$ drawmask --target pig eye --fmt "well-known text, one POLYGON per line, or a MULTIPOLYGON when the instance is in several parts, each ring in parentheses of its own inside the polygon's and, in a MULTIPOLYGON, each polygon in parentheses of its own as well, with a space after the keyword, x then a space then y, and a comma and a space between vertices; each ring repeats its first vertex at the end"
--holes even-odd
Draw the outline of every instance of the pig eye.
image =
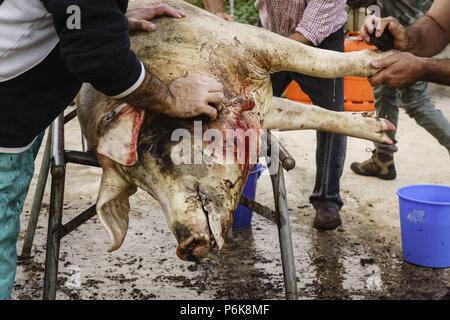
POLYGON ((105 116, 105 120, 107 121, 111 121, 112 120, 116 117, 117 113, 116 111, 113 111, 109 113, 105 116))

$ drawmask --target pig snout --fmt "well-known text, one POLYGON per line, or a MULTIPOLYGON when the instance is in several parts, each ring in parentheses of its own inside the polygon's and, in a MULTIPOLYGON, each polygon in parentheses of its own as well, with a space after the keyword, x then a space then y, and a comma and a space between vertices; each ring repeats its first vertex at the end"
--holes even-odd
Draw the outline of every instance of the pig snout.
POLYGON ((197 262, 208 255, 211 247, 210 242, 210 235, 204 232, 200 233, 190 231, 186 226, 177 225, 175 228, 175 234, 179 244, 176 253, 178 257, 182 260, 186 261, 197 262))
POLYGON ((176 251, 178 257, 182 260, 186 261, 197 262, 201 259, 207 256, 210 250, 210 246, 209 241, 206 237, 200 237, 200 238, 192 236, 188 239, 180 243, 176 251))

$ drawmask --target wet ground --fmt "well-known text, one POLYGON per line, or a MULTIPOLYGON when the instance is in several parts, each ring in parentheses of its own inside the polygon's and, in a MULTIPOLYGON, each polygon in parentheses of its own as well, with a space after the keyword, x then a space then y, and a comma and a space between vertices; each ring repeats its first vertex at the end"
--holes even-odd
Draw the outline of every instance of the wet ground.
MULTIPOLYGON (((286 175, 296 261, 298 285, 301 299, 450 299, 450 270, 432 270, 409 265, 402 260, 396 190, 403 185, 422 182, 450 184, 450 159, 447 151, 402 112, 399 132, 400 152, 396 158, 399 176, 396 181, 390 182, 355 176, 348 168, 352 161, 364 160, 371 155, 364 151, 371 143, 354 139, 350 139, 346 168, 342 181, 342 195, 346 204, 342 212, 344 226, 333 232, 319 233, 311 227, 315 213, 307 200, 314 183, 314 132, 282 133, 281 139, 297 160, 297 168, 286 175)), ((176 241, 169 231, 158 204, 148 195, 140 192, 133 197, 129 233, 121 249, 113 253, 106 253, 108 236, 96 217, 62 240, 57 299, 284 299, 284 289, 277 230, 273 224, 256 215, 251 229, 234 232, 234 240, 229 242, 221 252, 215 252, 199 264, 182 262, 175 255, 176 241)), ((48 206, 48 192, 36 236, 33 259, 20 262, 14 294, 14 299, 40 299, 43 282, 45 240, 48 206)), ((68 220, 95 202, 99 180, 100 170, 71 165, 68 169, 64 221, 68 220)), ((258 188, 258 201, 273 206, 269 176, 266 175, 261 178, 258 188)), ((76 148, 80 141, 76 123, 68 127, 68 148, 76 148)), ((440 99, 436 102, 450 119, 450 99, 440 99)), ((26 227, 31 197, 22 218, 22 230, 26 227)), ((18 245, 21 250, 23 231, 18 245)))

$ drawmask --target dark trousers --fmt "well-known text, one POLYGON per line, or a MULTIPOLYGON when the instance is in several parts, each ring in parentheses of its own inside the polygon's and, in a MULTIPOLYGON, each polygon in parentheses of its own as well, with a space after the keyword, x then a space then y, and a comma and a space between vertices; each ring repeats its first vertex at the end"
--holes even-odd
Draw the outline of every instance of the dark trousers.
MULTIPOLYGON (((320 205, 324 204, 329 205, 337 205, 340 209, 343 205, 340 195, 340 179, 342 175, 345 160, 347 139, 343 136, 335 134, 322 132, 317 132, 316 165, 316 178, 315 187, 312 195, 309 200, 316 208, 320 205)), ((321 79, 297 73, 284 71, 272 75, 271 79, 275 96, 280 97, 293 79, 298 83, 314 104, 329 110, 338 111, 344 111, 344 82, 342 78, 338 79, 321 79)), ((319 45, 319 48, 342 52, 344 51, 344 34, 342 29, 332 34, 319 45)))

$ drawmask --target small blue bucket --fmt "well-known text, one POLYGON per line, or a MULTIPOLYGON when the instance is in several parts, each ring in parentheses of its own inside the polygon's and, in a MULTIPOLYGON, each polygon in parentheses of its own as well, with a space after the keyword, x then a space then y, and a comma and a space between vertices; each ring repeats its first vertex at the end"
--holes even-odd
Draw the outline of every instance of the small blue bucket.
MULTIPOLYGON (((233 230, 239 230, 248 228, 251 226, 252 216, 252 210, 240 204, 239 204, 237 208, 234 213, 234 218, 232 226, 233 230)), ((256 196, 256 192, 257 182, 259 178, 263 172, 266 168, 266 167, 258 163, 254 167, 252 171, 249 176, 243 191, 242 194, 248 198, 254 200, 256 196)))
POLYGON ((415 265, 433 268, 446 268, 450 267, 450 187, 434 185, 413 185, 404 187, 398 190, 401 224, 403 256, 406 261, 415 265))

